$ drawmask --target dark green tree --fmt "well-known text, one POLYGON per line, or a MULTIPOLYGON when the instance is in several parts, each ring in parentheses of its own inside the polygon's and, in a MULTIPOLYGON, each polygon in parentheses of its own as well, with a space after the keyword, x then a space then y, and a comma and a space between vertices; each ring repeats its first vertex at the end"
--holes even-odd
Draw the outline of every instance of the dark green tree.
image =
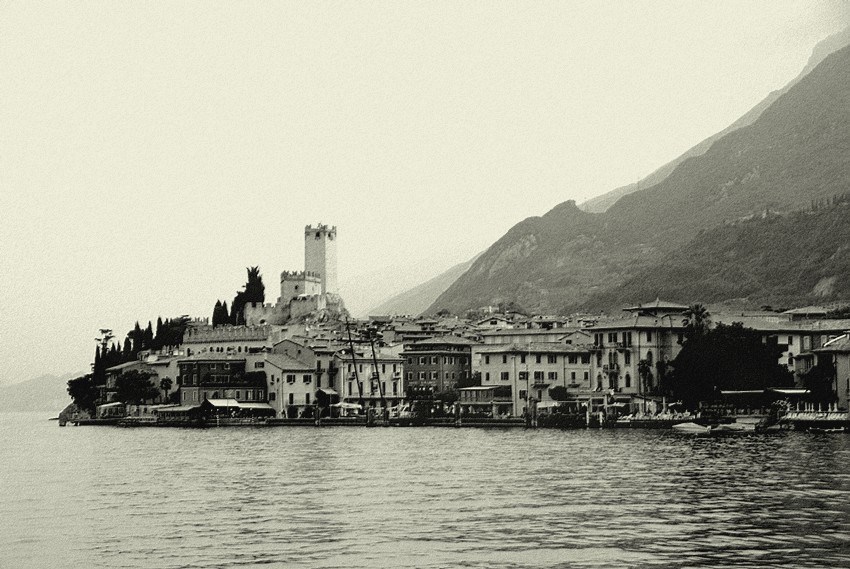
POLYGON ((162 391, 163 391, 164 395, 163 400, 167 400, 169 393, 172 387, 173 383, 171 379, 167 377, 163 377, 160 381, 159 386, 162 391))
POLYGON ((793 385, 793 375, 778 362, 783 350, 775 344, 763 342, 760 332, 744 327, 740 322, 729 325, 721 324, 701 337, 686 340, 680 353, 672 363, 672 371, 670 384, 671 394, 682 401, 690 408, 695 408, 699 402, 717 400, 721 390, 757 390, 772 387, 784 387, 793 385))
POLYGON ((73 402, 78 408, 89 413, 91 416, 95 416, 95 409, 99 395, 99 391, 93 380, 93 374, 88 374, 74 379, 69 380, 67 384, 67 391, 73 402))
POLYGON ((151 349, 153 344, 154 336, 152 327, 152 323, 149 321, 147 326, 143 333, 143 339, 142 341, 143 349, 151 349))
POLYGON ((230 323, 237 325, 244 324, 244 307, 249 303, 263 303, 265 299, 264 290, 264 285, 259 271, 259 267, 256 266, 247 268, 248 279, 243 291, 239 291, 236 295, 231 305, 230 319, 230 323))
POLYGON ((819 357, 818 364, 814 366, 800 376, 802 386, 810 391, 810 397, 813 402, 826 404, 834 402, 836 398, 833 388, 833 383, 836 376, 836 370, 832 360, 822 355, 819 357))
POLYGON ((569 398, 567 389, 563 386, 556 386, 551 388, 550 388, 548 392, 551 399, 555 401, 565 401, 569 398))
POLYGON ((689 306, 683 315, 684 317, 682 322, 685 327, 684 335, 686 339, 691 339, 703 336, 709 331, 711 324, 711 319, 710 314, 704 305, 696 303, 689 306))
POLYGON ((156 399, 159 395, 159 389, 150 382, 151 374, 137 370, 130 370, 120 375, 116 381, 116 399, 128 404, 142 404, 156 399))

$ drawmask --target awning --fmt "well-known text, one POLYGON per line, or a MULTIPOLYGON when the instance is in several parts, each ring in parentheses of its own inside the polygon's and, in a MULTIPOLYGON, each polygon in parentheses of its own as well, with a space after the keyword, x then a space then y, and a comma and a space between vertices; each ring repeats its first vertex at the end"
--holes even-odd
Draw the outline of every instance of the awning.
POLYGON ((332 404, 331 407, 334 407, 342 409, 353 409, 351 410, 358 409, 362 409, 362 406, 358 404, 349 403, 343 402, 339 402, 341 403, 332 404))
POLYGON ((215 407, 226 408, 232 407, 237 409, 240 405, 236 399, 207 399, 206 402, 215 407))
POLYGON ((802 388, 770 388, 769 391, 786 395, 804 395, 809 394, 809 390, 802 388))
POLYGON ((238 405, 240 409, 256 409, 275 410, 271 405, 267 403, 255 402, 239 402, 238 405))
POLYGON ((533 388, 540 388, 547 387, 549 386, 551 382, 543 382, 537 381, 539 382, 534 382, 532 385, 533 388))
POLYGON ((548 401, 544 402, 541 402, 537 404, 537 408, 540 409, 552 408, 557 407, 561 405, 566 402, 554 401, 548 401))
POLYGON ((187 413, 200 407, 196 406, 190 406, 178 406, 158 409, 156 412, 161 413, 165 412, 166 413, 187 413))
POLYGON ((121 407, 122 407, 126 404, 122 402, 115 402, 111 403, 104 404, 97 406, 97 408, 102 409, 121 407))
POLYGON ((334 396, 339 394, 333 389, 331 388, 321 388, 317 391, 320 391, 328 395, 334 396))

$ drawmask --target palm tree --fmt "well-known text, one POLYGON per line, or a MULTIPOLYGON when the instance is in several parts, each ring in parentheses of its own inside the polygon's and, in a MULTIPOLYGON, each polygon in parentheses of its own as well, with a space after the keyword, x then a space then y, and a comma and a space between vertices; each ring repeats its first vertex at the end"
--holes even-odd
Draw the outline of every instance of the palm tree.
POLYGON ((163 400, 167 402, 168 394, 172 386, 172 380, 167 377, 163 377, 160 381, 159 387, 165 394, 163 400))
POLYGON ((653 377, 652 370, 652 365, 645 359, 643 359, 638 362, 637 371, 642 381, 643 387, 643 392, 647 393, 651 391, 651 386, 653 377))
POLYGON ((684 317, 682 323, 685 327, 685 334, 687 339, 697 338, 706 334, 710 328, 711 322, 710 314, 704 305, 697 303, 693 303, 687 310, 682 313, 684 317))

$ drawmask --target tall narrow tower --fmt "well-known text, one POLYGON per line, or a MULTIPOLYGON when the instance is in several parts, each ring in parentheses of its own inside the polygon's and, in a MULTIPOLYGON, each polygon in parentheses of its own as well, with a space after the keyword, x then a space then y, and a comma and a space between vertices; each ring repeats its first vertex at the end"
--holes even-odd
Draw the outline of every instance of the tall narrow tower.
POLYGON ((336 228, 320 224, 315 228, 309 225, 305 229, 305 271, 315 273, 320 276, 322 294, 331 293, 338 293, 337 281, 336 228))

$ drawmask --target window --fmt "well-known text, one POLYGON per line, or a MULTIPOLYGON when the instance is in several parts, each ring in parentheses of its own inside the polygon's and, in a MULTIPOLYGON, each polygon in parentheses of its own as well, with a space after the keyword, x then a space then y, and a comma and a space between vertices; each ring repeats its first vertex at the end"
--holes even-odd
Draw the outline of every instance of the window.
POLYGON ((253 390, 250 390, 246 392, 246 400, 253 400, 253 390))
POLYGON ((589 364, 590 362, 590 354, 584 354, 582 355, 581 356, 581 363, 584 364, 589 364))
POLYGON ((520 390, 519 393, 519 399, 525 400, 527 398, 527 394, 526 390, 520 390))
POLYGON ((224 363, 224 368, 225 370, 229 370, 230 368, 230 363, 224 363))
POLYGON ((506 372, 501 372, 501 380, 504 381, 509 381, 509 372, 504 371, 506 372))
POLYGON ((351 394, 353 393, 353 383, 354 382, 350 381, 348 383, 348 393, 351 394))
POLYGON ((484 359, 485 359, 485 364, 489 364, 490 363, 490 359, 489 355, 486 355, 484 359))
POLYGON ((432 365, 438 365, 439 361, 439 358, 436 356, 432 356, 431 361, 432 359, 432 365))
POLYGON ((310 405, 310 393, 305 393, 305 404, 310 405))
POLYGON ((254 368, 256 369, 260 369, 264 368, 264 362, 255 362, 254 364, 254 368))
POLYGON ((520 382, 529 380, 528 379, 528 372, 526 371, 522 371, 518 373, 518 379, 520 382))
POLYGON ((276 399, 276 393, 274 392, 270 392, 269 395, 269 400, 271 401, 275 401, 276 399))
POLYGON ((558 378, 558 372, 553 372, 549 371, 547 375, 548 375, 548 380, 553 381, 557 380, 558 378))
POLYGON ((296 378, 295 374, 287 374, 286 379, 287 383, 291 384, 295 383, 296 379, 296 378))
POLYGON ((589 372, 587 371, 585 371, 583 375, 584 382, 589 380, 589 372))
POLYGON ((572 382, 575 382, 576 378, 576 373, 574 370, 572 373, 571 371, 571 376, 570 378, 572 382))
POLYGON ((303 383, 308 384, 312 382, 312 375, 310 374, 306 374, 302 376, 303 383))
POLYGON ((385 374, 386 372, 386 364, 381 364, 381 373, 385 374))
POLYGON ((452 372, 451 375, 452 382, 456 380, 456 372, 452 372))
POLYGON ((646 333, 647 339, 648 342, 652 342, 652 333, 651 331, 647 331, 646 333))
POLYGON ((419 364, 422 365, 426 365, 427 363, 427 358, 425 357, 420 357, 419 360, 419 364))
POLYGON ((631 361, 631 355, 629 351, 625 351, 627 352, 624 352, 624 364, 626 365, 630 365, 631 361))
POLYGON ((408 357, 407 359, 407 363, 408 365, 412 365, 413 363, 413 359, 412 357, 408 357))
POLYGON ((538 389, 537 392, 537 398, 538 400, 542 400, 542 390, 538 389))
POLYGON ((542 356, 539 354, 537 354, 535 358, 535 363, 540 364, 542 356))
POLYGON ((215 363, 214 363, 210 365, 210 369, 213 370, 217 369, 217 367, 215 363))
POLYGON ((520 362, 521 364, 525 364, 526 362, 526 355, 524 354, 523 353, 520 357, 520 362))
POLYGON ((235 399, 236 398, 238 401, 241 398, 240 391, 236 391, 235 399))
POLYGON ((577 357, 575 354, 571 354, 567 356, 568 358, 568 363, 573 365, 577 364, 577 357))
POLYGON ((557 362, 557 355, 548 355, 547 360, 549 364, 556 364, 557 362))
POLYGON ((426 372, 424 372, 420 371, 419 374, 419 378, 418 376, 419 381, 424 381, 426 378, 426 372))
POLYGON ((290 393, 288 397, 289 405, 293 405, 294 403, 294 394, 292 393, 290 393))
POLYGON ((544 378, 544 372, 542 371, 534 371, 534 379, 537 383, 537 381, 542 381, 544 378))
POLYGON ((508 355, 504 354, 502 356, 502 362, 503 364, 507 363, 507 356, 508 355))
POLYGON ((787 342, 788 346, 793 346, 793 336, 788 335, 788 340, 787 342))
POLYGON ((449 374, 450 376, 449 372, 445 372, 444 376, 445 378, 445 380, 449 380, 449 374))
POLYGON ((629 373, 626 373, 625 376, 625 387, 631 387, 631 377, 629 373))
POLYGON ((438 380, 438 372, 434 371, 435 372, 431 372, 431 380, 436 381, 438 380))
POLYGON ((397 395, 398 393, 398 382, 396 381, 394 381, 392 385, 393 386, 392 391, 393 391, 393 395, 397 395))
POLYGON ((485 378, 484 380, 488 382, 490 381, 490 373, 488 372, 486 373, 485 374, 485 378))
POLYGON ((407 372, 407 380, 409 381, 413 381, 413 372, 407 372))
POLYGON ((188 399, 188 392, 183 392, 183 398, 182 396, 183 401, 187 401, 188 399))

